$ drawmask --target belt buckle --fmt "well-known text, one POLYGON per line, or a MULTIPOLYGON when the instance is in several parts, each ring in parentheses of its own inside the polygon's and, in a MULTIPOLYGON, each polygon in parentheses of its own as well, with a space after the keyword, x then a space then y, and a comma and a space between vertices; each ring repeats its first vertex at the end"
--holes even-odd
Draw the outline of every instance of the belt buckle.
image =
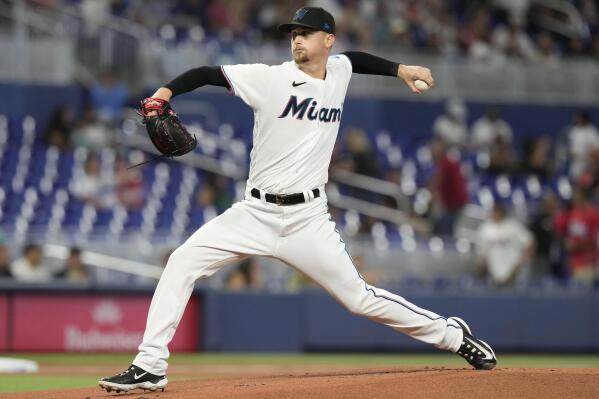
POLYGON ((275 204, 279 206, 283 205, 284 204, 282 200, 283 197, 280 195, 275 195, 275 204))

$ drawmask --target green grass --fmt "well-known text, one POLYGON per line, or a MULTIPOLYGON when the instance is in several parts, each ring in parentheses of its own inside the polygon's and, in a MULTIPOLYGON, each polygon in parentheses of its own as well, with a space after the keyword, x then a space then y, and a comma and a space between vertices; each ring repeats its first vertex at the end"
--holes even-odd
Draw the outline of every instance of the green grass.
MULTIPOLYGON (((330 365, 354 367, 416 366, 432 366, 465 367, 464 361, 455 355, 447 354, 287 354, 219 354, 207 353, 201 354, 193 353, 191 354, 176 354, 170 359, 170 364, 192 365, 196 364, 201 365, 330 365)), ((66 388, 92 387, 96 385, 98 376, 74 376, 0 375, 0 392, 11 392, 66 388)), ((499 354, 499 367, 595 368, 599 367, 599 355, 545 355, 499 354)), ((91 365, 114 364, 126 367, 131 361, 134 354, 11 354, 0 354, 0 357, 24 358, 36 361, 42 366, 47 365, 91 365)), ((202 376, 188 376, 187 378, 198 378, 202 376)), ((183 375, 174 379, 183 379, 183 375)))
POLYGON ((24 392, 38 390, 60 389, 89 387, 97 384, 98 379, 90 376, 73 376, 69 377, 63 376, 47 376, 25 375, 0 375, 0 393, 5 392, 24 392))

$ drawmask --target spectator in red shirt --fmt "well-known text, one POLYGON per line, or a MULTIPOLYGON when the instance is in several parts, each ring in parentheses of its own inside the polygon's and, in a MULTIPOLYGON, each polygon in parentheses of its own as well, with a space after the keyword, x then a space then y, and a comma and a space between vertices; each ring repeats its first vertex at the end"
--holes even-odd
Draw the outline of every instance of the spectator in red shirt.
POLYGON ((592 285, 595 278, 598 255, 598 248, 597 241, 599 230, 599 209, 589 201, 589 197, 586 191, 581 188, 576 188, 573 193, 571 206, 570 209, 565 209, 556 215, 554 223, 554 227, 556 231, 561 237, 564 248, 567 254, 567 260, 568 266, 572 279, 588 285, 592 285))
POLYGON ((462 211, 463 207, 467 204, 469 199, 466 182, 462 172, 460 162, 449 155, 445 143, 440 139, 434 139, 430 145, 431 154, 435 165, 435 170, 429 186, 432 194, 432 212, 434 223, 434 233, 438 235, 453 235, 454 226, 462 211))

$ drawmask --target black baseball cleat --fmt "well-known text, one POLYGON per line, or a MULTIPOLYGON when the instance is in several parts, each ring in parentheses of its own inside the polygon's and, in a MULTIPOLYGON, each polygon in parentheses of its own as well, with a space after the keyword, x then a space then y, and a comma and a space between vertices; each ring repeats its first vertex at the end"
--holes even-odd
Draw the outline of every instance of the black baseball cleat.
POLYGON ((461 356, 471 365, 478 370, 492 370, 496 365, 496 357, 491 347, 485 342, 473 336, 471 330, 464 320, 458 317, 451 317, 447 320, 453 320, 463 329, 463 340, 457 354, 461 356))
POLYGON ((113 391, 117 393, 123 392, 127 392, 134 389, 142 389, 145 391, 155 391, 159 390, 163 391, 167 384, 168 380, 165 375, 159 376, 150 373, 132 364, 126 371, 111 377, 102 378, 98 383, 100 387, 108 392, 113 391))

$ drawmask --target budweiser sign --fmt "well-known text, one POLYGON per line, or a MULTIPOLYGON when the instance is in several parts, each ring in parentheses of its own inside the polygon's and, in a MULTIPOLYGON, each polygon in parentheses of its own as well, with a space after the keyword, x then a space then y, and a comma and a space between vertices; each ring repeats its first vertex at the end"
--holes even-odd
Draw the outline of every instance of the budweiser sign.
MULTIPOLYGON (((52 294, 37 295, 24 293, 15 295, 13 317, 13 350, 34 351, 120 351, 135 352, 142 339, 145 326, 145 321, 151 298, 150 294, 120 295, 88 295, 84 293, 52 294)), ((193 296, 169 348, 174 351, 197 351, 199 339, 199 299, 193 296)))

